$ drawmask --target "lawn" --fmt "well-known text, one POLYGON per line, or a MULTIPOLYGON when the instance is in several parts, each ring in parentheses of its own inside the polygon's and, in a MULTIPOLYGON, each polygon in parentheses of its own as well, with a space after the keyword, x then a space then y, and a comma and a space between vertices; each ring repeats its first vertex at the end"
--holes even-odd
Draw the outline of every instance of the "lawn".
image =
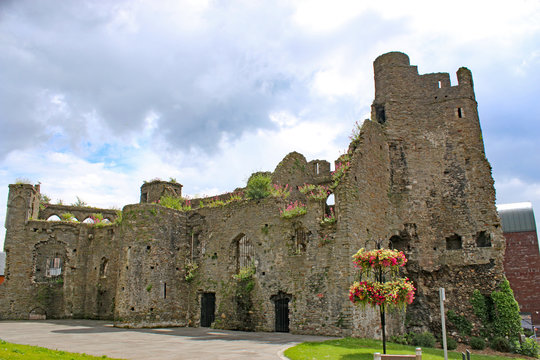
MULTIPOLYGON (((284 354, 291 360, 359 360, 372 360, 375 352, 382 353, 382 341, 368 339, 344 338, 345 339, 332 340, 321 342, 306 342, 293 347, 286 350, 284 354)), ((391 343, 387 343, 387 354, 415 354, 415 347, 391 343)), ((422 348, 422 360, 444 360, 444 353, 442 349, 426 348, 422 348)), ((502 359, 507 360, 510 358, 497 356, 478 355, 473 352, 471 360, 491 360, 502 359)), ((461 353, 448 351, 448 360, 461 360, 461 353)))
POLYGON ((97 357, 84 354, 72 353, 62 351, 52 350, 40 347, 34 346, 14 344, 0 340, 0 360, 54 360, 79 360, 102 359, 113 359, 106 356, 97 357))

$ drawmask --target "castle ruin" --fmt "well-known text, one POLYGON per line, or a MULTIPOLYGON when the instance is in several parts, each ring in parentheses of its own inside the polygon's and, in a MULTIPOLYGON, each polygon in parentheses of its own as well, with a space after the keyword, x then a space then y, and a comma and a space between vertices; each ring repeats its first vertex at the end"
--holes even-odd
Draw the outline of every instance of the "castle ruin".
POLYGON ((174 210, 157 203, 164 196, 181 197, 183 187, 176 182, 154 181, 142 185, 140 203, 125 206, 119 215, 113 210, 46 204, 40 204, 40 187, 26 184, 9 184, 6 224, 6 280, 0 287, 0 319, 73 318, 113 319, 118 326, 213 326, 219 328, 265 331, 290 331, 294 333, 380 337, 379 315, 373 309, 354 307, 348 299, 348 289, 357 274, 350 257, 361 247, 373 248, 375 240, 404 251, 409 261, 404 271, 417 287, 416 299, 405 313, 390 314, 388 333, 399 333, 404 327, 437 330, 439 315, 438 287, 446 288, 447 308, 469 315, 468 299, 475 288, 489 295, 503 278, 503 259, 505 244, 496 210, 491 168, 485 156, 471 72, 463 67, 457 71, 458 85, 451 86, 449 73, 419 74, 405 53, 393 52, 379 56, 374 62, 375 94, 370 120, 364 122, 345 155, 336 160, 336 172, 331 174, 329 161, 307 159, 295 151, 286 156, 269 175, 276 188, 290 187, 290 197, 271 196, 258 199, 235 198, 229 193, 210 199, 192 199, 190 209, 174 210), (330 188, 336 205, 328 205, 325 198, 309 196, 298 191, 305 184, 330 188), (294 200, 306 205, 306 213, 285 218, 280 212, 294 200), (103 226, 82 222, 97 212, 111 222, 103 226), (53 215, 72 213, 80 222, 47 220, 53 215), (333 216, 336 220, 322 221, 333 216))

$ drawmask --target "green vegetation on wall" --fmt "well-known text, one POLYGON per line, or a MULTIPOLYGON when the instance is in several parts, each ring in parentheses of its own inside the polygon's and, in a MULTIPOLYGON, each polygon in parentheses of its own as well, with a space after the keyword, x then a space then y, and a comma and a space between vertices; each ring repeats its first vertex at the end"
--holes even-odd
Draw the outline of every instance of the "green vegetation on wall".
POLYGON ((251 330, 253 325, 253 320, 251 315, 253 311, 252 291, 253 291, 255 284, 254 278, 255 270, 254 264, 241 268, 237 274, 232 277, 236 280, 235 289, 236 314, 241 327, 245 330, 251 330))
POLYGON ((507 279, 505 279, 499 286, 500 290, 492 292, 491 297, 493 301, 494 308, 493 327, 494 335, 507 337, 511 339, 519 338, 521 331, 521 319, 519 313, 519 306, 516 300, 515 300, 513 292, 507 279))
POLYGON ((271 177, 268 175, 260 173, 257 173, 252 175, 249 179, 247 184, 246 195, 247 199, 260 199, 268 197, 270 194, 271 181, 271 177))
POLYGON ((472 325, 472 324, 468 319, 463 316, 457 314, 453 311, 448 309, 447 313, 447 317, 449 322, 455 326, 460 334, 461 335, 467 335, 467 336, 471 335, 472 325))
POLYGON ((510 339, 518 339, 521 332, 521 321, 519 313, 519 306, 516 301, 508 280, 505 279, 499 286, 499 290, 493 291, 490 296, 484 296, 477 290, 474 291, 470 301, 476 316, 480 319, 482 326, 481 332, 483 336, 492 337, 506 337, 510 339))

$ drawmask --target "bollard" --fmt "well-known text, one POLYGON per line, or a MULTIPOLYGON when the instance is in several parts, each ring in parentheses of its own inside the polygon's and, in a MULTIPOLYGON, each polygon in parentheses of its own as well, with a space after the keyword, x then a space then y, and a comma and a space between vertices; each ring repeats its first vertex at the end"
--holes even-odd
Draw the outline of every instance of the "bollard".
POLYGON ((374 360, 381 360, 381 354, 379 353, 374 353, 374 360))
POLYGON ((470 359, 471 354, 469 350, 467 348, 466 353, 467 357, 466 355, 467 359, 467 360, 471 360, 470 359))
POLYGON ((416 360, 421 360, 422 358, 422 349, 420 348, 416 348, 416 360))

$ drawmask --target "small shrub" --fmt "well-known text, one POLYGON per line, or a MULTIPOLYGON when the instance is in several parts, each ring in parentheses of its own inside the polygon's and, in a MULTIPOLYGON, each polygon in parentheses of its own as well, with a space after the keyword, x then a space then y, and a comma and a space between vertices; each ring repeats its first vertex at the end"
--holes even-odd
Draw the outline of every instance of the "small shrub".
POLYGON ((457 346, 458 344, 456 340, 452 338, 447 338, 447 349, 449 350, 453 350, 457 349, 457 346))
POLYGON ((146 291, 149 292, 152 290, 153 285, 151 284, 150 284, 146 287, 146 291))
POLYGON ((114 219, 114 224, 117 224, 118 225, 122 223, 123 217, 123 212, 121 210, 117 210, 116 212, 117 216, 115 220, 114 219))
POLYGON ((520 354, 531 357, 537 358, 539 353, 539 346, 536 340, 531 338, 526 338, 524 342, 522 342, 520 352, 520 354))
POLYGON ((410 344, 408 342, 407 334, 402 334, 400 335, 390 336, 390 342, 396 343, 399 344, 406 345, 410 344))
POLYGON ((472 349, 477 350, 481 350, 485 349, 486 346, 485 341, 483 338, 477 337, 471 337, 470 340, 470 345, 472 349))
POLYGON ((252 175, 249 179, 247 184, 246 195, 248 199, 262 199, 267 197, 270 195, 270 191, 271 177, 268 175, 260 173, 252 175))
POLYGON ((291 190, 288 184, 287 184, 283 186, 276 184, 272 184, 270 187, 270 193, 272 197, 275 197, 284 199, 288 198, 290 194, 290 190, 291 190))
POLYGON ((331 243, 332 241, 332 236, 331 238, 328 234, 323 236, 320 238, 319 245, 317 246, 321 247, 331 243))
POLYGON ((234 202, 239 202, 243 200, 244 199, 244 195, 243 192, 240 191, 240 192, 231 193, 229 198, 226 203, 228 204, 234 202))
POLYGON ((519 314, 519 306, 516 300, 515 300, 513 292, 507 279, 504 279, 499 285, 499 290, 493 291, 491 297, 493 301, 495 312, 493 318, 493 327, 495 335, 507 337, 510 339, 515 340, 519 339, 521 331, 521 318, 519 314))
POLYGON ((423 333, 414 333, 412 337, 412 345, 421 347, 425 347, 434 348, 435 346, 436 340, 433 334, 427 331, 423 333))
POLYGON ((226 205, 225 201, 224 201, 220 199, 216 196, 207 204, 208 206, 208 207, 212 208, 221 207, 226 205))
POLYGON ((350 167, 349 155, 345 154, 340 157, 340 161, 336 163, 336 166, 335 171, 331 173, 333 182, 331 186, 330 187, 331 189, 335 189, 343 177, 350 167))
POLYGON ((518 340, 514 340, 510 342, 511 352, 514 353, 521 353, 521 345, 519 341, 518 340))
POLYGON ((353 129, 349 138, 351 141, 352 142, 356 142, 359 140, 361 132, 362 124, 358 121, 356 121, 353 129))
POLYGON ((330 189, 326 186, 309 184, 305 183, 304 185, 299 187, 299 191, 303 194, 309 199, 314 200, 326 200, 331 192, 330 189))
POLYGON ((160 198, 159 203, 161 205, 171 209, 180 210, 182 209, 182 199, 178 197, 174 197, 166 195, 165 195, 160 198))
POLYGON ((472 328, 472 324, 468 319, 463 316, 457 314, 453 311, 448 309, 447 313, 447 317, 450 323, 451 323, 457 328, 458 332, 462 335, 470 335, 471 333, 472 328))
POLYGON ((251 265, 240 268, 238 274, 233 275, 233 278, 239 282, 251 280, 255 273, 255 268, 254 264, 251 264, 251 265))
POLYGON ((330 208, 330 214, 324 214, 322 221, 321 220, 321 225, 330 225, 335 223, 336 222, 336 218, 334 213, 333 208, 330 208))
POLYGON ((76 220, 73 214, 68 212, 60 214, 60 217, 62 221, 66 221, 75 222, 76 220))
POLYGON ((306 214, 307 213, 307 209, 305 204, 300 203, 297 201, 293 202, 292 202, 284 209, 280 209, 280 214, 281 218, 289 219, 306 214))
POLYGON ((197 268, 198 270, 198 266, 196 263, 192 262, 189 262, 185 264, 184 268, 185 272, 185 276, 184 277, 186 282, 190 283, 190 282, 194 280, 196 273, 197 268))
POLYGON ((490 344, 490 347, 494 350, 501 352, 510 352, 511 350, 511 346, 510 342, 507 338, 500 336, 494 338, 493 339, 490 344))
POLYGON ((40 193, 40 202, 43 203, 49 204, 51 202, 51 198, 47 195, 43 193, 40 193))

